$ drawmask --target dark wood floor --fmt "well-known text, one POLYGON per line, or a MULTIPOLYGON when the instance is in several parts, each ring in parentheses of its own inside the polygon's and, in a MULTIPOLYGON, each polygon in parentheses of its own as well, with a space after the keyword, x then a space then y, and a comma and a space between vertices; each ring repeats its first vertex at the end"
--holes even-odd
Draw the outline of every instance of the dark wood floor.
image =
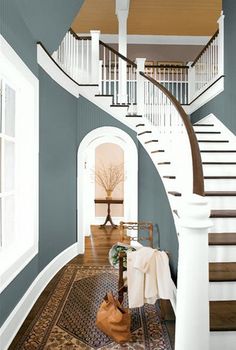
MULTIPOLYGON (((101 229, 97 226, 91 226, 91 231, 92 233, 90 237, 86 237, 85 242, 85 254, 76 257, 69 263, 88 266, 101 265, 109 265, 108 255, 109 251, 113 244, 120 240, 119 231, 118 229, 113 229, 109 226, 106 227, 106 229, 101 229)), ((37 314, 38 311, 51 289, 52 285, 56 283, 59 277, 60 271, 51 281, 44 290, 37 301, 27 317, 19 331, 8 350, 14 350, 18 341, 19 341, 30 324, 37 314)), ((170 337, 173 348, 174 340, 174 335, 175 325, 173 312, 171 306, 167 303, 165 311, 166 324, 170 337)))

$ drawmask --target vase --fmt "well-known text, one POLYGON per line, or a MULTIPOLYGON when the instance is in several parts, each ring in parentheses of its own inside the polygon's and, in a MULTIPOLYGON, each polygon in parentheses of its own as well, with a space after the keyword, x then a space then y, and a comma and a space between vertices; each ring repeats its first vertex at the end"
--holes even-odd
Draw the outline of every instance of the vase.
POLYGON ((112 190, 107 190, 107 192, 106 190, 107 194, 106 198, 107 200, 112 199, 112 190))

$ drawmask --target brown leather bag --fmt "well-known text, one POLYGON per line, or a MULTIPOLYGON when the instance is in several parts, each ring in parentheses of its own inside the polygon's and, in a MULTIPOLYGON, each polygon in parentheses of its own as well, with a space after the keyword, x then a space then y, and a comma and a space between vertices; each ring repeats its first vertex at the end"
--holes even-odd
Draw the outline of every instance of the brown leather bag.
POLYGON ((122 343, 126 342, 130 339, 131 335, 130 329, 131 319, 131 315, 128 308, 123 308, 117 299, 113 296, 112 292, 108 292, 97 312, 96 325, 99 329, 118 343, 122 343))

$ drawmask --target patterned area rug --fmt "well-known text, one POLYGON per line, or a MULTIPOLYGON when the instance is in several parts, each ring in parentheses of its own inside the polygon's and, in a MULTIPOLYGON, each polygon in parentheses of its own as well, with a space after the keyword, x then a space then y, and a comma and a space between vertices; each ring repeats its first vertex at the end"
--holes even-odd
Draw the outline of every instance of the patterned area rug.
POLYGON ((62 271, 58 282, 50 293, 39 311, 37 316, 28 328, 16 347, 15 350, 38 350, 42 349, 53 350, 65 350, 82 349, 87 350, 98 349, 102 350, 109 349, 121 349, 171 350, 171 346, 165 324, 160 322, 160 310, 158 304, 154 305, 146 305, 142 308, 132 309, 132 323, 131 327, 132 335, 131 341, 123 345, 119 345, 114 342, 97 328, 95 324, 96 312, 107 291, 111 290, 115 293, 117 289, 118 278, 117 271, 111 267, 105 266, 81 267, 71 264, 65 267, 62 271))

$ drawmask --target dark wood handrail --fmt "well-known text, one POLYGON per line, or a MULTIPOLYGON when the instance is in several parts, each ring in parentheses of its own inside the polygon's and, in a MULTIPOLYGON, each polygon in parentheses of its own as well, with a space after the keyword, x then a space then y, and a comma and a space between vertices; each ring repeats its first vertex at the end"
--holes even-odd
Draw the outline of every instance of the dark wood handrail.
POLYGON ((207 49, 217 36, 219 33, 219 29, 218 29, 208 42, 201 51, 198 55, 194 61, 191 65, 192 68, 207 49))
POLYGON ((74 37, 75 39, 80 40, 91 40, 91 36, 79 36, 74 32, 72 28, 70 28, 69 31, 74 37))
POLYGON ((145 65, 145 68, 175 68, 180 69, 178 68, 183 69, 189 69, 189 66, 183 65, 185 66, 179 65, 166 65, 162 64, 158 65, 158 64, 156 65, 145 65))
POLYGON ((137 64, 133 62, 133 61, 127 58, 121 54, 116 50, 100 40, 99 42, 101 46, 102 45, 103 46, 112 52, 120 58, 122 59, 135 68, 137 68, 137 64))
POLYGON ((161 84, 154 79, 142 72, 138 73, 148 80, 154 85, 160 89, 168 98, 172 102, 179 114, 182 120, 188 135, 189 140, 191 149, 192 158, 193 180, 193 193, 204 196, 204 182, 202 164, 200 152, 198 142, 192 125, 190 121, 188 116, 180 104, 174 96, 161 84))

